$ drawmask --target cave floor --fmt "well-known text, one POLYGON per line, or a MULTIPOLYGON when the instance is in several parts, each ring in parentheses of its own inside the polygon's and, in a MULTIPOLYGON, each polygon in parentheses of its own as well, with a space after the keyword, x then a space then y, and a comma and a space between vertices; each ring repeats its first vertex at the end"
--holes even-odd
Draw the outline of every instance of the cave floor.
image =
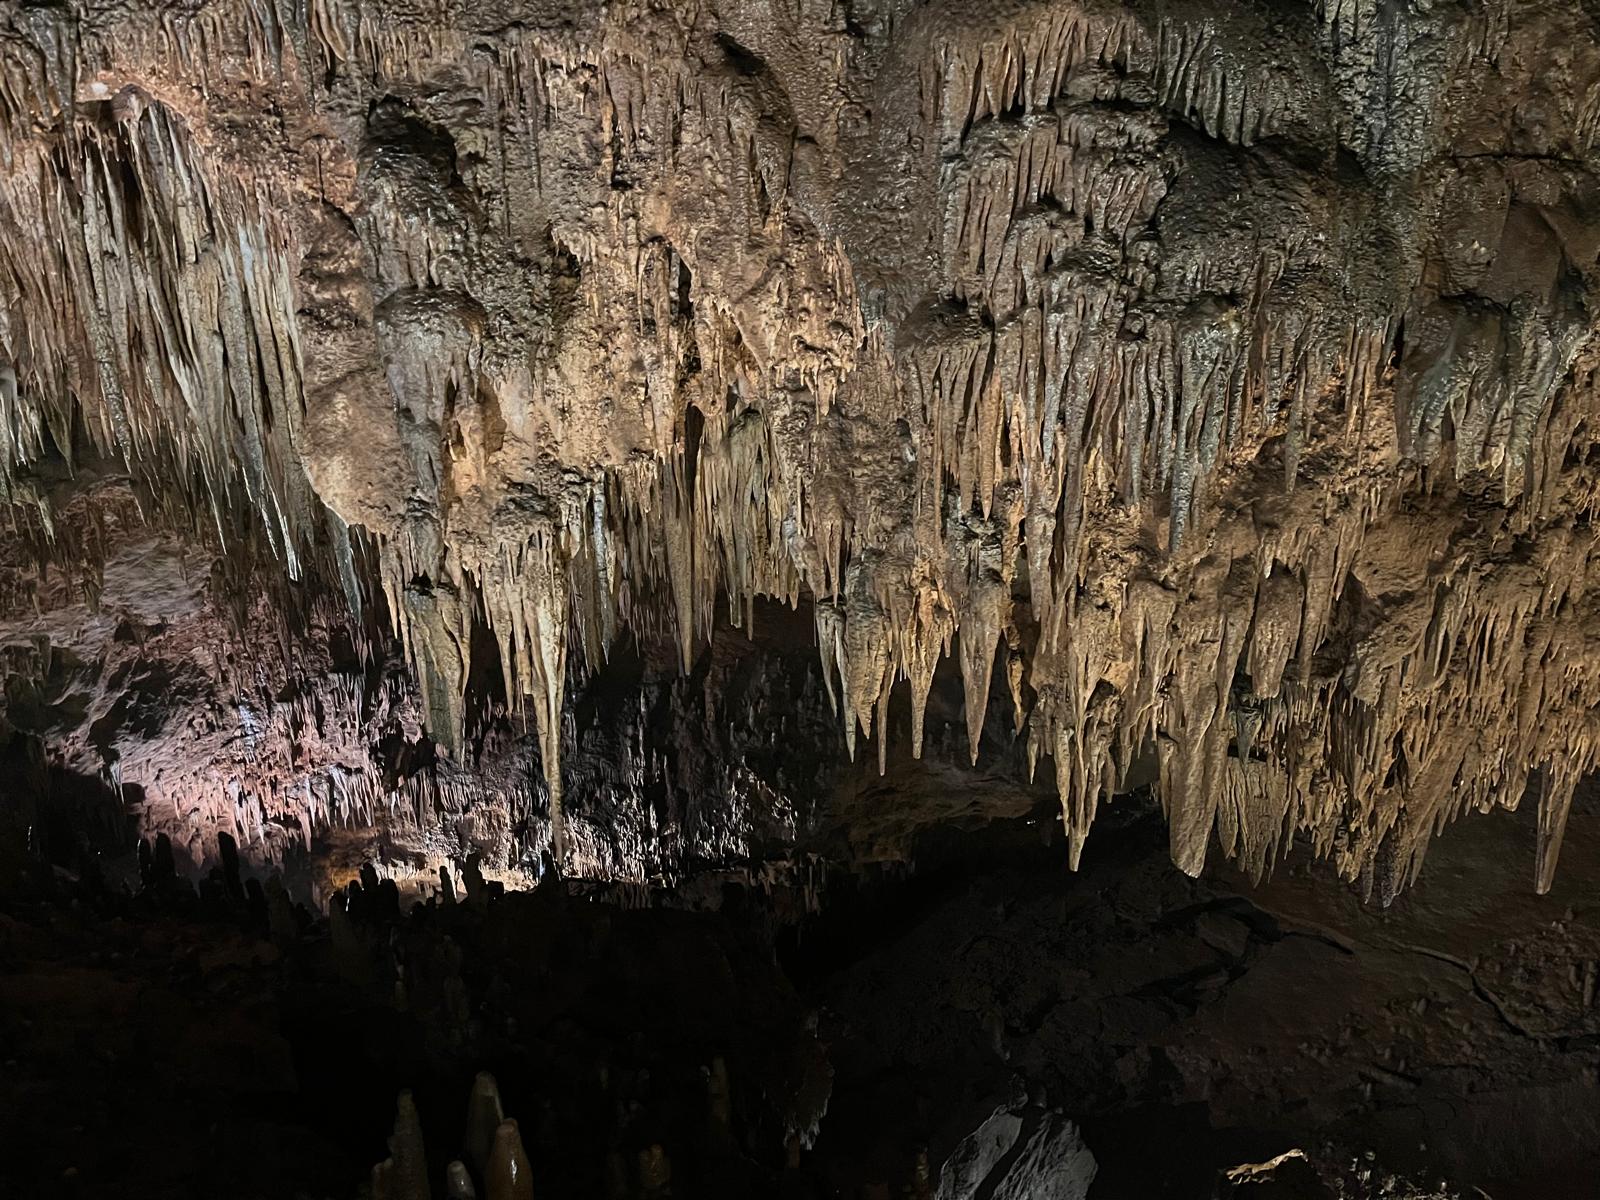
POLYGON ((1131 805, 1097 831, 1080 874, 1066 874, 1048 820, 944 839, 924 849, 916 872, 834 877, 821 910, 799 923, 779 921, 761 893, 731 893, 717 911, 617 907, 544 893, 509 895, 402 918, 373 909, 352 928, 266 926, 248 906, 209 906, 182 893, 132 900, 69 890, 0 908, 0 1124, 7 1132, 0 1195, 345 1197, 355 1195, 384 1148, 397 1088, 414 1087, 435 1162, 451 1157, 472 1072, 492 1068, 529 1145, 541 1197, 617 1195, 855 1197, 918 1195, 918 1178, 1000 1105, 1058 1108, 1078 1122, 1101 1167, 1090 1200, 1224 1195, 1223 1169, 1293 1149, 1361 1161, 1493 1200, 1586 1200, 1600 1193, 1600 896, 1579 881, 1600 878, 1600 804, 1591 792, 1576 805, 1555 890, 1532 894, 1533 813, 1498 813, 1445 831, 1415 888, 1381 910, 1296 856, 1260 887, 1220 869, 1192 881, 1166 863, 1160 818, 1131 805), (707 1116, 707 1071, 720 1060, 730 1081, 732 1122, 707 1116), (672 1183, 640 1179, 641 1152, 659 1143, 672 1158, 672 1183))
POLYGON ((1596 957, 1600 955, 1600 895, 1584 883, 1600 865, 1600 808, 1591 794, 1575 813, 1562 876, 1549 896, 1532 894, 1533 813, 1498 813, 1451 828, 1433 848, 1419 885, 1382 910, 1297 856, 1260 887, 1223 869, 1193 881, 1172 869, 1149 842, 1161 832, 1141 819, 1105 834, 1075 878, 1011 859, 910 884, 890 933, 875 936, 881 923, 840 913, 838 927, 870 931, 855 940, 822 938, 808 961, 839 1079, 818 1152, 825 1161, 875 1161, 886 1175, 916 1151, 916 1138, 949 1139, 977 1126, 1007 1087, 1026 1090, 1079 1119, 1102 1167, 1092 1197, 1209 1196, 1221 1169, 1300 1148, 1374 1154, 1385 1167, 1422 1179, 1442 1172, 1455 1187, 1504 1200, 1600 1196, 1600 1011, 1595 1002, 1596 957), (882 1113, 907 1113, 903 1141, 883 1137, 882 1113))

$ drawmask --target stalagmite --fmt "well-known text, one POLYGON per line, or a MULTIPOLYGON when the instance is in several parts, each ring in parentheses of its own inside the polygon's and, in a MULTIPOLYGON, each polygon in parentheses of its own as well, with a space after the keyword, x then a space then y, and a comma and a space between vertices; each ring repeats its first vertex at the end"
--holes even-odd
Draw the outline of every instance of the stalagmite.
POLYGON ((394 1200, 402 1194, 396 1189, 394 1160, 391 1158, 373 1166, 370 1185, 373 1200, 394 1200))
POLYGON ((421 1126, 412 1094, 409 1090, 402 1090, 398 1095, 395 1127, 390 1144, 393 1167, 389 1173, 388 1190, 398 1200, 430 1200, 432 1192, 429 1180, 421 1126))
POLYGON ((496 1128, 493 1146, 485 1172, 485 1200, 532 1200, 534 1193, 531 1170, 516 1121, 505 1120, 496 1128))
POLYGON ((465 1146, 466 1160, 480 1177, 484 1177, 495 1145, 496 1132, 505 1118, 496 1081, 492 1075, 481 1071, 475 1077, 469 1098, 466 1120, 465 1146))
POLYGON ((447 1167, 447 1195, 450 1200, 476 1200, 477 1192, 466 1167, 461 1161, 452 1161, 447 1167))
POLYGON ((668 1194, 672 1178, 670 1161, 664 1148, 659 1144, 653 1144, 639 1152, 639 1180, 643 1195, 652 1199, 668 1194))

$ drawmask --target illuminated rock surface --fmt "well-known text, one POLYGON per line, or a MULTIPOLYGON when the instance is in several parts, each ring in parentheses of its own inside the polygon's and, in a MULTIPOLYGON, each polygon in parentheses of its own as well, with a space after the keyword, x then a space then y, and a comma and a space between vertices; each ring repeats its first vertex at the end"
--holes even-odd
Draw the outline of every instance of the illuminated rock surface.
MULTIPOLYGON (((971 757, 982 763, 991 688, 1009 693, 1016 741, 1058 789, 1075 862, 1100 805, 1153 765, 1178 866, 1197 873, 1212 843, 1257 875, 1299 834, 1384 898, 1415 877, 1433 831, 1469 809, 1538 804, 1537 886, 1549 888, 1574 783, 1593 766, 1600 655, 1590 643, 1594 398, 1589 297, 1596 272, 1600 45, 1581 4, 1087 3, 662 7, 220 1, 193 5, 22 6, 0 33, 1 481, 18 529, 8 557, 8 724, 69 769, 135 792, 142 822, 197 855, 227 830, 253 861, 277 861, 330 826, 412 818, 435 853, 486 840, 492 867, 530 879, 543 852, 573 875, 647 878, 660 855, 614 830, 598 796, 640 790, 653 766, 621 753, 596 777, 573 701, 634 639, 676 654, 692 680, 724 623, 749 630, 763 598, 798 606, 821 660, 786 717, 805 718, 820 684, 852 755, 922 751, 935 673, 960 678, 971 757), (169 698, 139 714, 115 708, 154 659, 169 698)), ((712 780, 741 826, 799 798, 731 762, 712 780)), ((700 851, 729 863, 755 857, 740 831, 717 828, 700 851)), ((608 704, 607 723, 638 749, 630 715, 608 704)), ((740 722, 710 689, 708 724, 740 722)))

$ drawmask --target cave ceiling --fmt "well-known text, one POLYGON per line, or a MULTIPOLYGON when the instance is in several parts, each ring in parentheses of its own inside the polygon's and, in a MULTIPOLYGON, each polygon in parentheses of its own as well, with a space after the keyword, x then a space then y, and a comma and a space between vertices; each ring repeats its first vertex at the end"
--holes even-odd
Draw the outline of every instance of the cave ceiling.
POLYGON ((312 0, 72 0, 0 13, 0 592, 4 730, 20 770, 62 792, 108 790, 124 828, 168 836, 197 865, 224 832, 262 864, 383 826, 397 858, 422 871, 472 851, 508 879, 547 869, 625 881, 800 852, 829 819, 864 853, 887 853, 886 809, 905 804, 935 822, 1027 809, 1032 786, 1056 790, 1074 866, 1102 806, 1135 786, 1160 796, 1175 864, 1192 875, 1217 854, 1261 875, 1296 838, 1385 899, 1416 877, 1431 837, 1470 810, 1537 805, 1536 887, 1550 887, 1574 786, 1598 764, 1600 443, 1591 297, 1600 285, 1600 43, 1588 4, 1410 0, 580 3, 312 0))

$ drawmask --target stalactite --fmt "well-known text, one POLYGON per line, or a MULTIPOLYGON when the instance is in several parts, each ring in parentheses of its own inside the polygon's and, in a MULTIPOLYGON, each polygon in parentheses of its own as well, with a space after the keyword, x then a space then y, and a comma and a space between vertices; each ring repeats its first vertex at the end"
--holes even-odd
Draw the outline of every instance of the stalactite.
MULTIPOLYGON (((1574 782, 1596 762, 1589 726, 1600 669, 1581 635, 1594 556, 1593 389, 1582 188, 1563 162, 1593 145, 1593 103, 1576 101, 1550 118, 1552 145, 1495 176, 1505 245, 1447 247, 1428 209, 1457 134, 1440 116, 1462 81, 1508 78, 1507 39, 1547 37, 1491 14, 1383 13, 1360 0, 1326 0, 1302 29, 1072 5, 915 23, 882 83, 852 75, 848 56, 759 47, 735 54, 676 10, 586 12, 567 29, 515 26, 483 34, 346 0, 318 0, 300 16, 266 0, 227 0, 191 15, 130 9, 73 32, 43 9, 0 37, 0 229, 0 283, 0 494, 62 559, 73 552, 40 482, 56 463, 113 462, 224 546, 254 545, 291 580, 326 573, 349 602, 370 655, 386 618, 412 669, 427 731, 453 767, 468 759, 474 635, 493 638, 506 702, 535 729, 556 861, 570 858, 561 762, 568 678, 600 664, 624 629, 669 634, 688 674, 720 620, 749 630, 758 597, 808 605, 848 755, 869 738, 885 770, 893 689, 907 680, 915 756, 939 659, 957 654, 971 759, 980 759, 997 653, 1031 763, 1051 757, 1074 863, 1099 808, 1154 754, 1178 865, 1200 871, 1212 840, 1258 875, 1300 834, 1381 892, 1416 875, 1429 835, 1467 809, 1515 805, 1537 779, 1540 887, 1548 887, 1574 782), (237 121, 267 84, 282 91, 282 126, 242 145, 237 121), (1399 89, 1389 85, 1410 38, 1438 47, 1399 89), (815 97, 867 88, 890 117, 815 97), (897 164, 894 183, 857 178, 856 160, 897 164)), ((300 778, 301 833, 455 802, 448 775, 385 781, 330 754, 300 778)), ((227 779, 209 819, 259 842, 275 817, 273 762, 227 779)))

